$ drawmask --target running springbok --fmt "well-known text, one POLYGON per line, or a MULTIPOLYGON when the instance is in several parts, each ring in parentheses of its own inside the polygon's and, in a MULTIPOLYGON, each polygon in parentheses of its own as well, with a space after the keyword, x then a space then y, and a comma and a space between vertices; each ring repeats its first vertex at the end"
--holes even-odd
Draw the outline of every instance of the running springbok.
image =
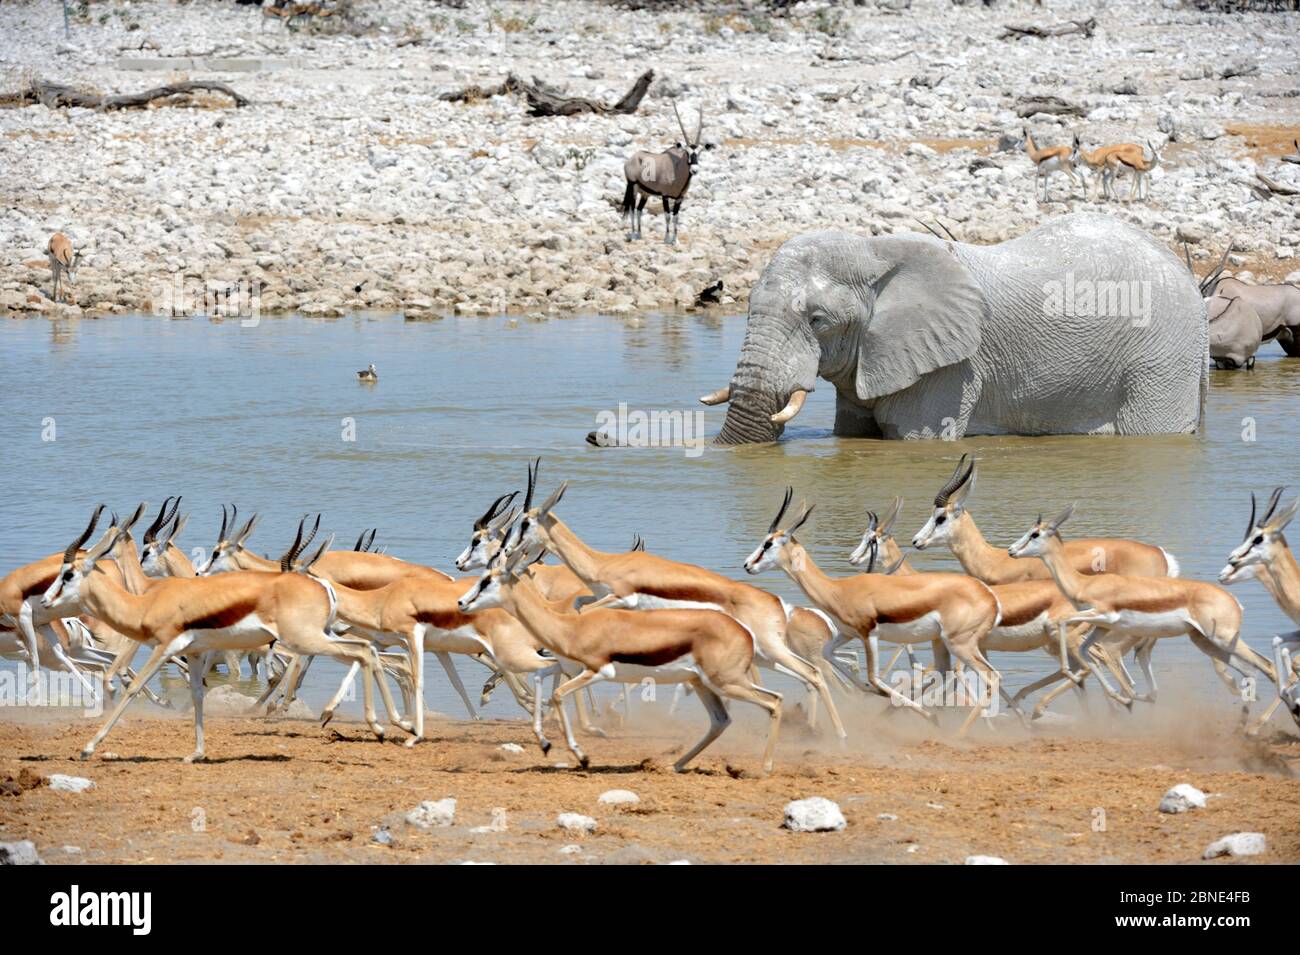
POLYGON ((1048 192, 1051 173, 1060 172, 1065 174, 1073 185, 1077 185, 1078 181, 1074 169, 1077 145, 1071 147, 1059 146, 1038 150, 1027 127, 1022 130, 1026 153, 1035 166, 1036 174, 1035 191, 1037 199, 1038 191, 1038 183, 1042 184, 1042 202, 1049 200, 1048 192))
MULTIPOLYGON (((466 614, 499 607, 523 623, 541 644, 556 655, 580 664, 583 670, 553 691, 552 704, 559 714, 568 747, 584 769, 590 761, 575 739, 563 701, 566 696, 595 683, 613 678, 618 668, 635 668, 657 683, 686 682, 704 704, 711 724, 704 737, 673 764, 679 773, 726 729, 731 721, 722 697, 750 702, 764 709, 770 718, 763 760, 764 772, 771 772, 781 716, 781 695, 759 685, 750 678, 755 654, 753 635, 732 616, 710 609, 625 610, 603 607, 572 614, 556 614, 527 575, 521 572, 529 561, 522 537, 520 545, 502 552, 484 574, 459 600, 459 609, 466 614)), ((535 725, 544 754, 551 746, 535 725)))
MULTIPOLYGON (((1300 568, 1282 533, 1294 517, 1300 504, 1298 499, 1278 514, 1277 509, 1284 488, 1278 486, 1272 493, 1267 510, 1258 521, 1255 497, 1251 495, 1252 508, 1243 542, 1230 553, 1228 562, 1219 575, 1220 582, 1231 584, 1247 579, 1252 572, 1291 620, 1300 624, 1300 568)), ((1300 723, 1300 630, 1273 637, 1274 668, 1278 676, 1278 699, 1272 703, 1252 729, 1257 732, 1269 718, 1278 705, 1284 703, 1300 723)))
POLYGON ((793 651, 788 642, 789 616, 786 603, 775 595, 695 565, 677 562, 646 552, 608 553, 592 549, 552 512, 568 488, 565 481, 542 505, 532 505, 538 468, 530 465, 528 489, 523 511, 511 534, 511 547, 521 546, 535 556, 539 551, 551 551, 571 569, 597 599, 583 608, 582 613, 611 604, 630 609, 703 608, 719 610, 735 618, 754 635, 756 665, 789 673, 819 696, 839 740, 847 737, 828 686, 819 667, 793 651))
POLYGON ((57 302, 61 301, 61 294, 66 300, 67 292, 67 284, 75 284, 77 270, 83 254, 74 251, 70 239, 62 232, 56 232, 50 239, 47 245, 47 257, 53 276, 52 299, 57 302), (65 273, 68 278, 64 280, 65 273))
POLYGON ((703 111, 701 106, 694 137, 687 133, 674 100, 671 104, 684 140, 662 153, 636 152, 624 164, 626 187, 622 205, 622 214, 627 224, 629 241, 641 239, 641 215, 650 196, 662 198, 666 225, 664 242, 670 244, 677 242, 678 219, 682 203, 698 162, 703 121, 703 111))
POLYGON ((998 601, 988 586, 968 576, 948 573, 902 575, 862 574, 846 579, 832 579, 821 570, 794 536, 814 510, 805 504, 787 526, 782 523, 793 497, 793 488, 787 488, 785 498, 760 545, 743 564, 748 574, 755 575, 775 566, 783 570, 820 610, 828 614, 843 635, 858 635, 866 649, 869 686, 898 704, 909 706, 930 717, 924 708, 891 687, 879 676, 879 639, 900 643, 941 641, 952 656, 984 678, 988 687, 987 700, 975 703, 958 733, 964 735, 977 717, 995 699, 1000 687, 1000 676, 979 648, 999 617, 998 601))
POLYGON ((251 649, 275 641, 296 653, 328 655, 346 663, 356 662, 365 669, 365 720, 379 740, 385 736, 374 711, 372 680, 378 681, 389 718, 394 719, 393 706, 373 648, 363 641, 345 640, 332 636, 333 601, 327 587, 303 574, 234 572, 210 578, 159 578, 144 594, 134 595, 114 582, 98 564, 114 547, 121 530, 112 527, 83 557, 77 553, 93 531, 92 526, 68 547, 56 576, 39 600, 47 614, 64 615, 87 612, 134 640, 156 646, 148 661, 101 728, 81 751, 82 759, 90 757, 141 690, 173 655, 187 656, 197 746, 186 762, 204 759, 203 680, 214 650, 251 649))
MULTIPOLYGON (((1065 671, 1071 660, 1076 670, 1084 667, 1077 655, 1090 626, 1078 625, 1067 630, 1065 656, 1059 654, 1058 624, 1077 610, 1050 578, 989 585, 999 603, 1001 617, 980 646, 984 651, 1025 652, 1041 649, 1061 662, 1061 669, 1025 686, 1007 701, 1013 711, 1020 713, 1019 703, 1027 696, 1054 683, 1068 679, 1065 671)), ((882 524, 873 510, 868 512, 869 523, 861 542, 849 557, 855 567, 867 562, 866 573, 871 573, 878 560, 884 574, 916 574, 889 531, 902 508, 902 498, 896 498, 887 520, 882 524)), ((1094 647, 1094 651, 1125 689, 1132 690, 1131 676, 1102 647, 1094 647)), ((935 669, 945 673, 949 666, 948 655, 941 642, 937 640, 932 643, 935 669)), ((1056 697, 1055 693, 1046 695, 1036 704, 1030 719, 1037 720, 1056 697)), ((1072 682, 1065 682, 1064 689, 1077 685, 1072 682)))
MULTIPOLYGON (((1059 624, 1062 637, 1066 626, 1084 622, 1097 628, 1085 639, 1079 655, 1109 696, 1127 706, 1133 698, 1113 689, 1087 653, 1099 639, 1118 657, 1149 640, 1186 635, 1199 650, 1245 676, 1251 666, 1276 684, 1275 667, 1264 657, 1240 639, 1242 606, 1230 593, 1215 584, 1178 578, 1138 577, 1106 573, 1088 576, 1077 571, 1066 553, 1058 530, 1074 513, 1073 503, 1052 521, 1044 522, 1041 516, 1025 534, 1010 546, 1009 553, 1016 557, 1040 557, 1062 591, 1078 609, 1076 613, 1059 624)), ((1243 720, 1247 715, 1248 701, 1243 698, 1243 720)))

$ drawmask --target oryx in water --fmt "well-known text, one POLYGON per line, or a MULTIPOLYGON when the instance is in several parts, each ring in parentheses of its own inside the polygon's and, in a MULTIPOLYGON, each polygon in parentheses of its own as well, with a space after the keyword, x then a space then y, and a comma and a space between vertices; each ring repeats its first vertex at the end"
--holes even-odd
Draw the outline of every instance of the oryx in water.
POLYGON ((662 153, 636 152, 625 164, 626 188, 621 211, 628 225, 628 241, 641 239, 641 216, 649 197, 657 196, 662 198, 665 217, 665 243, 676 243, 678 218, 684 196, 689 186, 698 158, 704 113, 701 106, 694 137, 687 134, 674 100, 673 109, 684 140, 662 153))

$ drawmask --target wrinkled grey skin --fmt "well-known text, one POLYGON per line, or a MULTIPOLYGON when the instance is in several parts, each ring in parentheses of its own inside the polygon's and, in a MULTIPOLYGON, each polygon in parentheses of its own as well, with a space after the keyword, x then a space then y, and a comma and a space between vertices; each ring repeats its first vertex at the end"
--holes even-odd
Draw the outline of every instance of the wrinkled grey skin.
POLYGON ((1300 287, 1287 284, 1265 285, 1251 285, 1231 277, 1219 279, 1210 289, 1211 294, 1227 299, 1240 298, 1258 314, 1262 328, 1262 341, 1277 339, 1289 356, 1300 357, 1300 287))
POLYGON ((1263 327, 1259 313, 1241 297, 1228 298, 1216 296, 1207 300, 1207 313, 1209 333, 1209 353, 1216 367, 1230 369, 1253 367, 1255 354, 1263 341, 1263 327))
POLYGON ((1196 283, 1172 253, 1148 234, 1108 216, 1084 213, 1061 217, 1019 238, 993 246, 978 247, 915 235, 870 238, 833 230, 793 238, 779 249, 751 293, 747 333, 732 380, 730 403, 717 443, 734 444, 775 440, 782 429, 770 421, 795 389, 812 390, 819 377, 832 383, 837 394, 836 434, 894 438, 957 437, 968 434, 1185 433, 1198 427, 1207 379, 1208 345, 1204 304, 1196 283), (1150 319, 1067 305, 1059 315, 1049 314, 1049 289, 1071 282, 1142 282, 1150 319))

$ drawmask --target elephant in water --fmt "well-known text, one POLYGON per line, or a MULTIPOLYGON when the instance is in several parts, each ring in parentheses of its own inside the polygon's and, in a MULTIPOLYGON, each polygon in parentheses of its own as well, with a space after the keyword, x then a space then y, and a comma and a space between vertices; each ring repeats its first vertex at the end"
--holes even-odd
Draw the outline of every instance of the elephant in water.
POLYGON ((1208 377, 1207 309, 1194 280, 1174 255, 1150 235, 1107 215, 1082 213, 1063 216, 1009 242, 979 247, 917 235, 867 237, 829 230, 797 236, 779 249, 750 294, 747 332, 730 385, 700 400, 707 404, 730 402, 717 444, 772 441, 798 411, 819 377, 833 383, 837 395, 835 431, 839 435, 894 438, 959 437, 972 434, 1130 434, 1191 432, 1199 425, 1208 377))

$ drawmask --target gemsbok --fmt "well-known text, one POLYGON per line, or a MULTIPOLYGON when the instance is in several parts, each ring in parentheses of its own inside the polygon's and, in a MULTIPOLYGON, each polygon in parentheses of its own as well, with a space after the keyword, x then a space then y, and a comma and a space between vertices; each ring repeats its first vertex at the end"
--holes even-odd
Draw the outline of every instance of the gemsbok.
POLYGON ((82 258, 82 254, 74 251, 70 239, 62 232, 56 232, 50 239, 47 245, 47 258, 53 277, 52 299, 57 303, 67 298, 67 284, 75 285, 76 273, 82 258))
POLYGON ((622 213, 627 225, 629 241, 640 240, 643 210, 650 196, 662 198, 665 220, 665 243, 673 244, 677 242, 680 209, 699 159, 704 110, 700 108, 694 137, 687 133, 674 100, 672 105, 683 140, 662 153, 636 152, 624 163, 626 186, 622 206, 622 213))
MULTIPOLYGON (((569 750, 585 769, 590 761, 575 739, 564 704, 565 697, 595 683, 613 678, 619 668, 636 668, 639 677, 652 679, 657 684, 683 682, 689 684, 705 706, 711 724, 704 737, 673 764, 679 773, 726 729, 731 721, 722 697, 749 702, 767 711, 769 719, 763 771, 771 772, 781 716, 781 695, 754 682, 750 676, 756 650, 752 634, 733 617, 712 609, 627 610, 603 607, 572 614, 555 613, 523 570, 530 561, 523 538, 518 545, 501 552, 481 577, 459 600, 459 609, 466 614, 499 607, 523 623, 549 652, 582 665, 582 672, 561 684, 552 694, 552 706, 558 712, 569 750)), ((535 723, 543 753, 551 747, 535 723)))
POLYGON ((858 636, 866 648, 868 686, 895 702, 932 717, 924 707, 891 687, 879 676, 879 640, 901 643, 941 641, 950 654, 985 680, 988 689, 985 701, 976 700, 958 735, 964 735, 977 717, 997 698, 1001 677, 980 650, 981 644, 999 618, 998 601, 988 586, 966 575, 946 573, 902 575, 860 574, 850 578, 834 579, 823 573, 794 536, 814 510, 805 504, 789 524, 782 524, 791 502, 794 488, 787 488, 785 498, 760 545, 743 564, 751 576, 777 566, 785 572, 818 608, 828 615, 844 637, 858 636))

